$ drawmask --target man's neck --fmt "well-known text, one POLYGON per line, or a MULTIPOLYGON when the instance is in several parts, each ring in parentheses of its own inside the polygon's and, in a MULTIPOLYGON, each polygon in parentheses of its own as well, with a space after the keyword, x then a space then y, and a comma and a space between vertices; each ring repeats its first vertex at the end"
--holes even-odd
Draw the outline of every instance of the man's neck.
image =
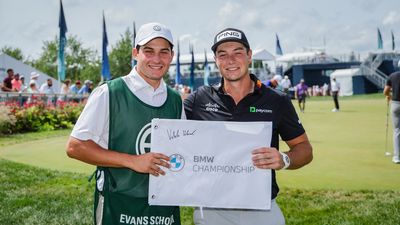
POLYGON ((223 88, 225 93, 229 95, 234 99, 235 103, 236 104, 237 104, 246 96, 254 91, 254 82, 251 80, 249 74, 247 77, 246 75, 243 79, 236 81, 228 81, 224 78, 224 84, 223 88))

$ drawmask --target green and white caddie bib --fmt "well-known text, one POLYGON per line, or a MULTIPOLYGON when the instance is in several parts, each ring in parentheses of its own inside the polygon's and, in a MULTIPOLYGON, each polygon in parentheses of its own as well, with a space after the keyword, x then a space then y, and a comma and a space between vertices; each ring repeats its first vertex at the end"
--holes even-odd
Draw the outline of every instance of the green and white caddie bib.
MULTIPOLYGON (((180 225, 180 220, 179 207, 173 206, 148 206, 148 192, 149 174, 138 173, 126 168, 116 168, 98 167, 96 174, 96 185, 94 209, 94 218, 95 224, 108 225, 122 225, 126 224, 145 225, 180 225)), ((109 91, 109 107, 110 111, 109 116, 109 140, 108 149, 129 154, 137 155, 146 153, 150 151, 150 142, 151 120, 157 118, 180 119, 182 111, 182 101, 180 95, 168 87, 166 101, 162 106, 158 107, 151 106, 143 102, 134 95, 122 79, 118 78, 107 83, 109 91)))

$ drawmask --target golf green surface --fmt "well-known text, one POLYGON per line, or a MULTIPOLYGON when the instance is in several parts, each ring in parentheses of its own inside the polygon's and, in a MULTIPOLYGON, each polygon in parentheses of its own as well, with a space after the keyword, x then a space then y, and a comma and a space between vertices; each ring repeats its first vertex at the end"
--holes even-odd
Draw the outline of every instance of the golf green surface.
MULTIPOLYGON (((389 121, 388 149, 385 149, 386 131, 386 103, 384 98, 375 96, 340 98, 341 111, 336 113, 332 112, 333 103, 330 98, 313 99, 307 102, 305 113, 299 113, 300 118, 306 130, 313 147, 314 158, 311 164, 298 170, 277 171, 277 178, 281 188, 289 187, 293 188, 310 189, 377 190, 400 190, 400 164, 391 163, 391 156, 385 156, 386 151, 392 152, 392 127, 389 121)), ((22 143, 9 146, 2 146, 0 157, 17 162, 28 164, 40 167, 89 174, 94 171, 94 167, 69 158, 65 155, 65 148, 68 137, 64 136, 22 143)), ((287 151, 288 147, 281 141, 281 150, 287 151)), ((297 101, 293 102, 297 110, 297 101)))

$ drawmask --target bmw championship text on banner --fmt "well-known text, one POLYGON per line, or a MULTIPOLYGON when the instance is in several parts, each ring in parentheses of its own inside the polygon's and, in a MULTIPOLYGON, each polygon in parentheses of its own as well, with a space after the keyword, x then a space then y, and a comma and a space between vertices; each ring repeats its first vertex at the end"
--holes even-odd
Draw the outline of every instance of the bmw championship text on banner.
POLYGON ((270 209, 271 199, 271 170, 259 169, 253 166, 251 151, 257 148, 270 146, 272 131, 272 122, 245 122, 199 121, 162 119, 153 119, 151 134, 151 151, 165 154, 170 157, 171 168, 165 169, 167 175, 158 177, 150 176, 149 187, 149 205, 167 205, 190 206, 222 208, 260 209, 270 209))

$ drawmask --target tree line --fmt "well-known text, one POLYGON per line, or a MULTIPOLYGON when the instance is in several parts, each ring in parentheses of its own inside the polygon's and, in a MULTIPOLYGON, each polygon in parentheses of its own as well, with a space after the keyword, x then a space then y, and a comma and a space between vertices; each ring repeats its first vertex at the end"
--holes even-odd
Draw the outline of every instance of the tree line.
MULTIPOLYGON (((66 71, 66 78, 73 80, 71 81, 82 80, 92 80, 95 84, 101 81, 101 51, 83 47, 82 41, 76 36, 70 35, 67 39, 67 44, 65 49, 66 71)), ((59 39, 57 36, 52 40, 43 42, 42 51, 37 59, 31 59, 23 54, 23 52, 19 47, 4 46, 0 49, 0 53, 4 53, 33 67, 47 74, 56 79, 58 79, 57 74, 57 59, 59 39)), ((120 35, 120 39, 116 43, 109 52, 109 56, 110 70, 113 78, 123 76, 129 73, 131 69, 132 41, 132 33, 128 28, 124 33, 120 35)), ((26 76, 29 74, 23 74, 26 76)))

